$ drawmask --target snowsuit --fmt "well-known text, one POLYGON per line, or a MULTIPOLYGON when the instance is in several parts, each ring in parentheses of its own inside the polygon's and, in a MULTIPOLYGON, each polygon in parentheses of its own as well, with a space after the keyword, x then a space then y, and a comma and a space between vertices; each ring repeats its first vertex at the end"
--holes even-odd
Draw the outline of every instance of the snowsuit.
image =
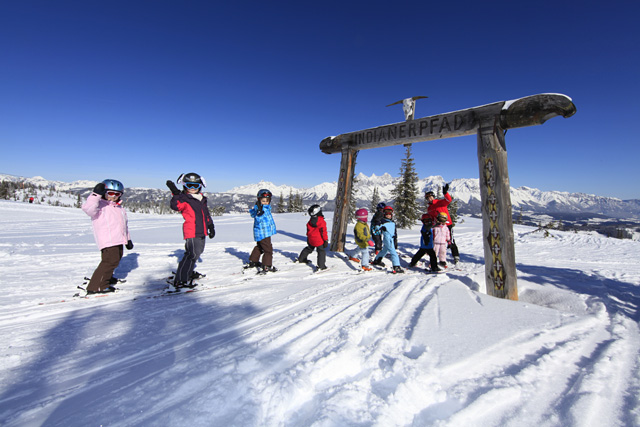
POLYGON ((197 261, 203 252, 205 247, 205 238, 214 227, 213 221, 207 206, 207 198, 200 193, 194 194, 190 194, 183 192, 172 196, 170 203, 171 209, 181 212, 184 219, 183 228, 183 236, 185 240, 185 252, 178 266, 174 280, 174 284, 185 284, 191 281, 191 277, 197 261))
POLYGON ((326 222, 322 214, 311 217, 307 224, 307 245, 301 252, 298 258, 299 262, 307 263, 307 258, 316 248, 318 256, 318 268, 322 269, 326 269, 326 253, 325 249, 328 245, 328 235, 326 222))
POLYGON ((452 254, 454 258, 459 258, 459 252, 456 244, 453 238, 453 224, 448 210, 448 206, 451 202, 452 198, 450 194, 446 193, 443 199, 435 199, 429 204, 427 213, 432 217, 435 225, 438 213, 443 212, 447 214, 447 225, 449 229, 450 235, 450 245, 452 254))
POLYGON ((371 233, 369 227, 365 221, 358 220, 354 228, 354 233, 355 241, 358 246, 353 253, 354 257, 360 256, 362 266, 369 266, 369 250, 370 244, 368 243, 372 240, 371 233))
POLYGON ((446 224, 438 224, 433 227, 433 237, 434 249, 436 253, 441 264, 446 264, 446 253, 447 247, 450 241, 450 232, 446 224))
POLYGON ((393 267, 400 266, 399 256, 396 251, 395 246, 394 236, 396 236, 396 227, 395 223, 391 220, 385 218, 380 226, 378 226, 382 234, 383 246, 382 250, 378 254, 375 261, 380 261, 385 255, 390 254, 393 267))
POLYGON ((423 224, 421 231, 420 248, 412 258, 411 262, 411 266, 415 266, 420 259, 426 254, 428 254, 430 259, 430 267, 432 271, 437 271, 437 258, 434 249, 433 237, 431 224, 423 224))
POLYGON ((250 210, 250 214, 254 221, 253 231, 256 244, 250 256, 250 261, 255 263, 259 262, 261 254, 263 259, 262 266, 272 266, 273 252, 273 248, 271 242, 271 236, 277 234, 276 226, 271 211, 271 205, 256 205, 250 210))
POLYGON ((377 209, 371 220, 371 225, 372 239, 374 242, 376 254, 382 249, 382 236, 376 227, 381 225, 384 219, 384 213, 383 209, 377 209))
POLYGON ((128 228, 128 221, 125 209, 121 207, 121 202, 108 201, 98 194, 92 193, 83 204, 82 209, 92 220, 93 231, 96 242, 101 252, 101 262, 93 273, 86 290, 93 292, 100 292, 109 287, 109 282, 123 255, 123 247, 130 239, 128 228))

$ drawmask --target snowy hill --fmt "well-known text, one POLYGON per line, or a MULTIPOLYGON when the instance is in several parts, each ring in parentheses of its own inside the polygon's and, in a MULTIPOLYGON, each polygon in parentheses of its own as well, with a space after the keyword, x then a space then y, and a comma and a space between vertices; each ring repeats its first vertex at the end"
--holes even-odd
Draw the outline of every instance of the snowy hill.
MULTIPOLYGON (((486 296, 480 219, 467 217, 455 228, 462 259, 460 267, 441 275, 427 275, 418 269, 399 276, 379 271, 358 274, 357 265, 338 253, 328 253, 329 271, 315 275, 310 267, 291 262, 305 244, 304 230, 308 217, 302 214, 276 214, 279 233, 274 238, 274 263, 281 271, 264 277, 240 272, 254 245, 249 215, 226 215, 216 218, 216 239, 208 240, 197 270, 208 275, 196 293, 161 297, 165 277, 177 266, 183 247, 180 216, 129 214, 129 225, 135 248, 126 252, 115 275, 127 280, 115 294, 87 299, 71 297, 100 260, 88 217, 81 210, 0 200, 0 423, 3 427, 32 426, 378 426, 640 426, 640 242, 605 238, 593 233, 553 232, 549 238, 527 226, 515 226, 519 301, 502 300, 486 296)), ((419 230, 399 230, 399 249, 404 267, 419 242, 419 230)), ((355 247, 351 233, 346 246, 355 247)))
MULTIPOLYGON (((514 213, 521 210, 531 214, 544 214, 559 219, 569 219, 573 216, 582 214, 582 218, 589 218, 595 215, 616 218, 640 219, 640 200, 625 200, 580 193, 573 193, 554 191, 541 191, 534 188, 520 187, 511 189, 511 200, 514 213)), ((225 206, 227 212, 243 212, 253 203, 258 190, 265 188, 271 190, 276 200, 282 195, 285 200, 291 195, 300 194, 306 206, 316 203, 321 204, 325 211, 333 211, 337 182, 325 183, 309 188, 299 188, 288 185, 279 185, 269 182, 261 182, 233 188, 228 191, 217 193, 206 193, 213 205, 225 206)), ((398 178, 388 174, 367 176, 361 173, 356 176, 356 199, 359 206, 369 207, 374 188, 378 189, 382 201, 393 203, 391 193, 398 178)), ((481 211, 479 179, 454 179, 450 184, 450 194, 459 201, 459 213, 479 215, 481 211)), ((27 178, 0 174, 0 181, 24 182, 45 187, 53 186, 60 191, 69 191, 85 197, 97 182, 91 181, 76 181, 72 183, 49 181, 41 177, 27 178)), ((129 203, 134 202, 140 205, 150 201, 164 202, 168 196, 168 190, 132 188, 127 190, 126 198, 129 203)), ((441 176, 430 176, 419 180, 418 188, 421 194, 428 190, 437 191, 444 185, 445 181, 441 176)))

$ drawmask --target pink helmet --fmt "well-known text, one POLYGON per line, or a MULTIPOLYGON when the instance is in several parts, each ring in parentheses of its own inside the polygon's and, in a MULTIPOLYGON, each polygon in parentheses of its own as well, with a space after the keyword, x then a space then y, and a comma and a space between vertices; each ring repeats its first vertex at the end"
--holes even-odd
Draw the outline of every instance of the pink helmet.
POLYGON ((358 220, 367 221, 368 215, 368 213, 367 209, 361 208, 363 209, 358 209, 355 214, 355 215, 358 220))

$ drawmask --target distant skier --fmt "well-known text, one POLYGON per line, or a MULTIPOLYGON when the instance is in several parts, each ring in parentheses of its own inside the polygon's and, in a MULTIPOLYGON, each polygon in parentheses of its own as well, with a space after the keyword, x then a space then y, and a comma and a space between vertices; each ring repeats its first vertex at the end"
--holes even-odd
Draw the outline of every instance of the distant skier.
POLYGON ((257 201, 253 208, 250 210, 250 214, 254 221, 253 231, 256 244, 250 255, 249 263, 245 267, 249 268, 256 267, 260 269, 263 273, 276 271, 272 264, 273 262, 273 249, 271 241, 271 236, 277 233, 276 226, 271 211, 271 205, 272 193, 267 189, 260 189, 257 194, 257 201), (262 256, 262 262, 259 261, 262 256))
POLYGON ((443 199, 436 199, 432 190, 425 193, 425 198, 428 203, 428 213, 433 219, 433 223, 437 224, 437 217, 438 213, 442 212, 446 214, 448 219, 447 224, 451 236, 450 241, 451 241, 450 246, 455 265, 458 263, 460 258, 458 249, 453 236, 453 229, 454 225, 450 218, 448 207, 452 200, 452 196, 448 193, 449 185, 448 183, 443 186, 443 199))
POLYGON ((308 262, 308 256, 312 253, 314 249, 317 251, 317 264, 319 270, 326 270, 326 249, 328 245, 328 238, 327 225, 320 206, 314 203, 308 210, 310 217, 310 219, 307 224, 307 245, 301 252, 297 260, 299 262, 304 263, 308 262))
POLYGON ((381 225, 374 226, 382 233, 383 245, 382 249, 371 264, 379 266, 384 266, 382 259, 386 254, 390 254, 393 268, 393 273, 404 273, 404 271, 400 265, 399 257, 396 251, 396 242, 395 238, 396 234, 396 226, 393 220, 393 208, 387 205, 384 209, 384 218, 381 225))
POLYGON ((123 254, 123 245, 129 250, 133 249, 133 244, 129 235, 126 211, 121 205, 121 197, 125 188, 121 182, 113 179, 107 179, 93 187, 93 191, 82 206, 82 210, 91 217, 95 240, 101 252, 101 261, 92 276, 86 289, 87 294, 105 293, 114 292, 115 288, 110 285, 116 281, 113 277, 113 272, 118 266, 123 254))
POLYGON ((415 267, 420 259, 426 254, 428 254, 430 259, 430 268, 427 272, 438 272, 442 270, 438 266, 438 262, 436 254, 434 250, 432 227, 432 217, 428 214, 423 214, 421 218, 423 225, 421 229, 420 247, 413 257, 410 263, 410 267, 415 267))
POLYGON ((183 228, 183 234, 185 241, 185 252, 177 268, 173 283, 174 292, 180 288, 197 286, 192 281, 202 275, 194 271, 196 263, 205 248, 206 237, 213 239, 215 235, 215 227, 207 205, 207 199, 201 192, 206 185, 205 179, 196 173, 192 172, 180 175, 177 181, 178 185, 182 184, 184 190, 180 191, 172 181, 168 180, 166 184, 173 194, 170 204, 171 209, 181 212, 184 219, 183 228))

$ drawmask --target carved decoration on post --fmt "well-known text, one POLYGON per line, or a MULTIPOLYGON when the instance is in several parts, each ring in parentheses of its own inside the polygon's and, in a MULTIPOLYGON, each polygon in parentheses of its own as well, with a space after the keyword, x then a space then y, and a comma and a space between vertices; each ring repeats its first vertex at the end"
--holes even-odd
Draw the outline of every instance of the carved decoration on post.
POLYGON ((502 298, 518 299, 517 288, 512 213, 504 130, 541 124, 555 116, 571 117, 577 109, 569 97, 559 94, 541 94, 510 101, 505 101, 439 115, 413 119, 413 109, 416 97, 394 103, 404 103, 407 121, 325 138, 320 144, 321 151, 328 154, 341 152, 342 156, 330 250, 343 252, 348 218, 349 202, 355 169, 355 160, 358 150, 408 144, 425 141, 477 134, 482 210, 486 284, 487 294, 502 298))
POLYGON ((503 130, 495 122, 486 127, 478 128, 478 154, 480 174, 480 184, 482 207, 485 269, 487 294, 494 296, 514 300, 518 299, 512 219, 512 208, 510 198, 510 187, 508 178, 507 159, 503 130))

